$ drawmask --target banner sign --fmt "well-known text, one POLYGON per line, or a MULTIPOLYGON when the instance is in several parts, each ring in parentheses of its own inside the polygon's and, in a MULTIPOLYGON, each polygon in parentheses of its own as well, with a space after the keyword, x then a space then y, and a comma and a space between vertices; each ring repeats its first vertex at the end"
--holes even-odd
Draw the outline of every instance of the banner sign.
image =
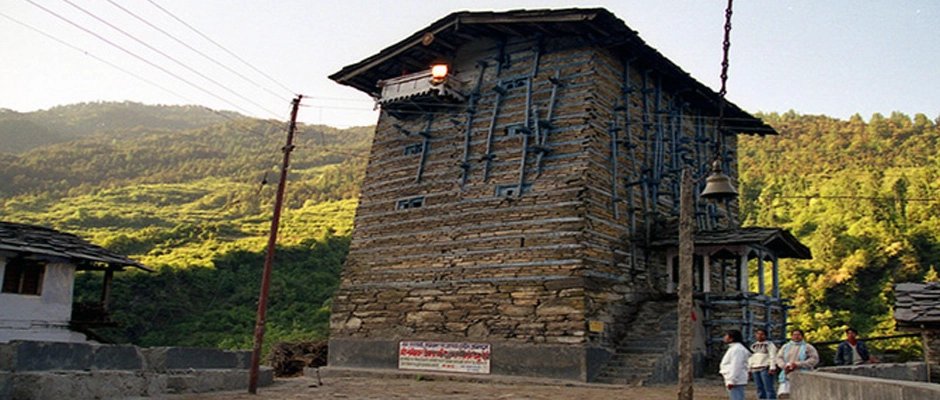
POLYGON ((399 369, 425 370, 434 371, 485 374, 490 374, 490 361, 491 349, 490 344, 482 343, 427 342, 417 341, 401 341, 399 352, 399 369))

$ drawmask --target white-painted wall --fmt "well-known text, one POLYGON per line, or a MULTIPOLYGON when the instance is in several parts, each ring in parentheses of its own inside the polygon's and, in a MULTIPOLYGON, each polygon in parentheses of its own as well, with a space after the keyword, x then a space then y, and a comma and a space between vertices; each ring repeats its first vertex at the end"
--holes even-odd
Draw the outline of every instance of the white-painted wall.
MULTIPOLYGON (((0 344, 15 340, 74 342, 82 342, 86 340, 85 336, 69 330, 68 325, 71 315, 74 282, 76 270, 74 265, 59 262, 47 264, 43 279, 40 296, 0 293, 0 344)), ((0 280, 5 272, 6 259, 0 256, 0 280)))

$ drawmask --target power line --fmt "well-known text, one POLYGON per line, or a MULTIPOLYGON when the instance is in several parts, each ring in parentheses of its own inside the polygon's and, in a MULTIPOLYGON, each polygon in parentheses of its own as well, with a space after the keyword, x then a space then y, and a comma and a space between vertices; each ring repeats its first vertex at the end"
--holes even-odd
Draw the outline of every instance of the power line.
POLYGON ((36 3, 32 0, 25 0, 29 3, 75 27, 95 37, 137 59, 187 84, 196 89, 201 91, 238 109, 247 114, 252 113, 235 104, 230 101, 211 92, 180 76, 167 69, 152 62, 113 42, 102 36, 72 21, 45 7, 36 3))
MULTIPOLYGON (((254 105, 260 109, 265 111, 276 117, 279 115, 248 98, 223 85, 217 81, 182 62, 127 32, 81 7, 69 0, 62 0, 62 1, 90 16, 100 22, 108 26, 140 44, 172 61, 182 67, 238 97, 254 105)), ((31 0, 26 0, 32 2, 31 0)))
POLYGON ((111 67, 151 85, 167 92, 191 103, 195 103, 194 101, 182 95, 156 83, 95 55, 83 49, 62 40, 34 27, 0 12, 0 15, 20 25, 44 36, 65 46, 69 47, 111 67))
MULTIPOLYGON (((188 98, 161 85, 151 81, 133 72, 119 66, 109 61, 95 55, 81 48, 25 23, 0 12, 0 16, 3 16, 11 21, 42 35, 60 44, 82 53, 106 65, 173 95, 196 105, 196 102, 188 98)), ((239 125, 241 121, 219 111, 203 106, 198 106, 206 111, 217 115, 234 123, 234 128, 243 132, 263 137, 264 136, 259 133, 239 125)))
POLYGON ((220 67, 243 79, 243 80, 264 90, 278 98, 282 97, 281 96, 260 84, 256 82, 228 66, 220 62, 176 37, 170 33, 151 23, 133 12, 118 4, 113 0, 106 0, 111 4, 145 24, 165 35, 181 45, 198 54, 220 67))
POLYGON ((184 21, 156 3, 152 0, 147 0, 149 3, 191 30, 230 55, 236 59, 274 83, 278 85, 293 96, 298 95, 290 89, 275 79, 254 66, 212 39, 184 21))

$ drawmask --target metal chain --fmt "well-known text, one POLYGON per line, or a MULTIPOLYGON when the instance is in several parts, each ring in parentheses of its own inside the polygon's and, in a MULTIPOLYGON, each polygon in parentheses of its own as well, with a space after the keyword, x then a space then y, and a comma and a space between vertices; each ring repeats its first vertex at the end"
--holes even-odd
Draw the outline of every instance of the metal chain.
POLYGON ((730 40, 732 9, 732 4, 733 0, 729 0, 725 14, 726 20, 724 27, 723 54, 723 59, 721 65, 721 72, 720 76, 721 82, 721 86, 718 93, 719 99, 719 115, 717 123, 718 139, 716 142, 715 157, 716 161, 721 159, 723 147, 725 109, 726 105, 725 96, 727 92, 726 85, 728 75, 730 40))
POLYGON ((723 54, 723 59, 721 64, 722 68, 720 77, 721 79, 721 88, 718 94, 720 97, 724 98, 726 92, 727 73, 729 65, 728 56, 731 43, 730 42, 730 34, 732 27, 731 23, 732 11, 732 0, 729 0, 726 12, 726 21, 724 27, 723 54))

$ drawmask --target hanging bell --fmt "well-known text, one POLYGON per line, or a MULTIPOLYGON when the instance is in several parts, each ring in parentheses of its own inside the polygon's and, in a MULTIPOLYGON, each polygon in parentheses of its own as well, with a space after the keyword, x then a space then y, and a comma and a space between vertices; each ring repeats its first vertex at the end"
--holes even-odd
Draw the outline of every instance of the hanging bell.
POLYGON ((705 199, 714 199, 719 200, 732 199, 738 196, 738 193, 734 187, 731 178, 722 172, 721 167, 720 160, 717 159, 712 162, 712 171, 706 180, 706 185, 700 196, 705 199))

